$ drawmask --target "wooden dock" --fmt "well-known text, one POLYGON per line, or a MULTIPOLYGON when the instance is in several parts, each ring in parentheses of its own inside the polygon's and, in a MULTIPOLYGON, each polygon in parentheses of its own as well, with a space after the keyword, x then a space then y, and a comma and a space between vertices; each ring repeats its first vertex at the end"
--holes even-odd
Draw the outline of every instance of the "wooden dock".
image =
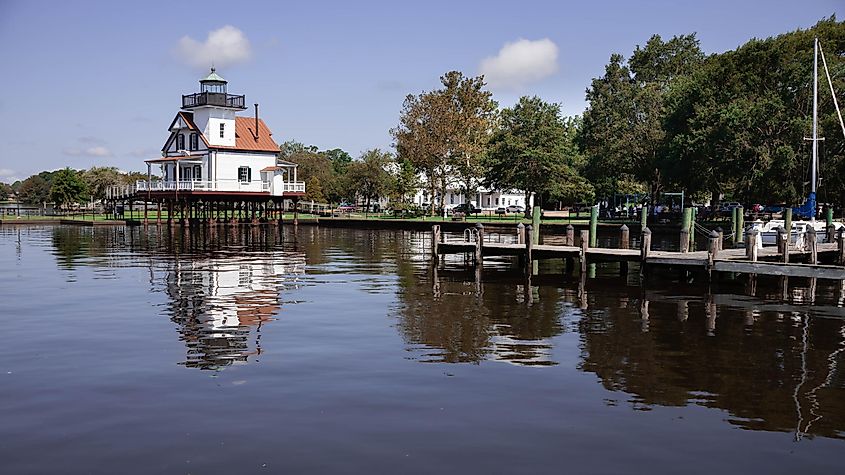
MULTIPOLYGON (((486 257, 515 256, 529 270, 537 259, 565 259, 570 266, 577 259, 583 273, 589 264, 608 262, 620 262, 622 272, 627 272, 627 262, 639 262, 643 274, 652 269, 662 267, 675 267, 712 272, 726 272, 845 280, 845 228, 837 234, 828 233, 827 240, 832 242, 816 243, 816 233, 810 230, 804 241, 807 247, 798 249, 788 244, 786 233, 779 236, 777 247, 757 247, 758 234, 752 232, 746 233, 745 248, 723 249, 723 236, 713 231, 708 238, 708 250, 685 252, 683 244, 680 251, 663 251, 651 250, 651 232, 647 227, 643 230, 640 249, 629 249, 629 236, 627 226, 620 227, 620 248, 608 248, 590 247, 589 230, 580 231, 579 246, 575 245, 574 230, 568 229, 564 245, 541 245, 534 242, 539 236, 532 233, 531 226, 517 226, 516 243, 509 244, 485 241, 483 226, 478 225, 465 231, 463 240, 446 240, 438 225, 433 227, 431 255, 435 259, 448 254, 465 254, 476 264, 481 265, 486 257)), ((689 236, 681 233, 681 243, 689 236)))

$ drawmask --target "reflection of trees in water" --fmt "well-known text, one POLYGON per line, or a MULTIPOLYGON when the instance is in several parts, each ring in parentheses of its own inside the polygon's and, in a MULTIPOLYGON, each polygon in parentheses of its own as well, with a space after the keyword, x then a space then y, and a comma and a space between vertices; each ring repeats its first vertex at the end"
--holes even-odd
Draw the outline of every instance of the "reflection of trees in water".
MULTIPOLYGON (((625 298, 637 304, 624 306, 598 297, 580 323, 583 357, 580 369, 595 373, 606 388, 631 394, 634 408, 645 409, 652 405, 683 406, 691 403, 729 411, 729 422, 746 429, 807 433, 841 438, 845 422, 845 401, 841 397, 845 384, 838 368, 843 356, 843 322, 838 319, 808 317, 806 312, 759 311, 754 307, 766 307, 763 301, 718 294, 701 298, 701 289, 693 289, 687 297, 673 297, 684 290, 649 292, 636 288, 625 298)), ((804 289, 795 289, 797 294, 804 294, 804 289)))
MULTIPOLYGON (((479 362, 487 359, 504 361, 525 365, 543 365, 556 364, 551 358, 549 338, 561 333, 560 317, 561 313, 560 290, 552 287, 533 287, 509 272, 504 281, 486 282, 487 275, 476 275, 474 271, 446 270, 437 267, 403 275, 396 312, 401 334, 408 344, 418 346, 420 360, 428 362, 479 362), (526 289, 533 304, 527 305, 525 298, 526 289)), ((497 273, 490 273, 489 278, 496 279, 497 273)))

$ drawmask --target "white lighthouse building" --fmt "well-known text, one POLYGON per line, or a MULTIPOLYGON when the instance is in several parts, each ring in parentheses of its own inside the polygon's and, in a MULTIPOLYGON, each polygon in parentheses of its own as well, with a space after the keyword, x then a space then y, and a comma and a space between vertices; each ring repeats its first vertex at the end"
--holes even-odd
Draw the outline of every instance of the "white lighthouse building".
POLYGON ((305 183, 297 180, 297 164, 279 160, 279 147, 267 125, 258 117, 258 103, 253 117, 236 115, 246 109, 244 95, 229 94, 227 82, 212 67, 210 74, 200 81, 200 91, 182 96, 182 107, 168 127, 169 135, 162 148, 161 157, 147 160, 149 180, 137 182, 136 191, 153 198, 168 198, 172 195, 189 196, 200 199, 212 199, 212 194, 218 197, 259 199, 263 196, 276 199, 283 197, 297 198, 305 194, 305 183), (152 180, 154 171, 161 179, 152 180))

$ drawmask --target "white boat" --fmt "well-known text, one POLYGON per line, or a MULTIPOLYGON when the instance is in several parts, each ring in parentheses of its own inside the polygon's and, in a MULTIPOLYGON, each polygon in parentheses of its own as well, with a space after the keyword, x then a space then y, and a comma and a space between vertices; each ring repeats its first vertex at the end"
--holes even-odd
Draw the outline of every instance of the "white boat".
MULTIPOLYGON (((824 242, 826 238, 826 222, 813 220, 798 220, 791 223, 790 241, 794 247, 801 248, 804 246, 804 236, 808 229, 813 228, 816 232, 817 242, 824 242)), ((761 245, 776 245, 778 229, 785 226, 785 221, 781 219, 766 221, 756 220, 750 223, 750 230, 757 230, 760 234, 760 238, 757 242, 761 245)), ((832 224, 837 232, 845 226, 843 223, 834 221, 832 224)))

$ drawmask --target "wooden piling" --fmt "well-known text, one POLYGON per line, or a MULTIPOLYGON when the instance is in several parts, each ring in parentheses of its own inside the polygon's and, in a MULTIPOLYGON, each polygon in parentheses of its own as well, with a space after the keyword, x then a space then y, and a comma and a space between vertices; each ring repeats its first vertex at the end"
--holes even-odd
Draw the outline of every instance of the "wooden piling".
MULTIPOLYGON (((531 275, 533 267, 532 250, 533 246, 532 243, 532 239, 526 237, 525 242, 525 259, 524 266, 526 275, 531 275)), ((532 226, 530 225, 526 227, 526 236, 531 236, 532 230, 532 226)))
POLYGON ((475 254, 475 264, 478 266, 482 265, 483 259, 483 250, 484 230, 484 226, 480 222, 475 225, 477 236, 475 254))
MULTIPOLYGON (((620 234, 619 249, 629 249, 629 228, 624 223, 620 228, 620 234)), ((628 260, 624 260, 620 262, 620 275, 627 275, 628 271, 628 260)))
POLYGON ((708 238, 708 260, 707 271, 709 276, 711 274, 715 259, 716 259, 721 248, 720 243, 721 237, 720 233, 715 230, 712 230, 708 238))
POLYGON ((571 246, 575 246, 574 237, 574 227, 572 224, 568 224, 566 228, 566 236, 565 245, 571 246))
POLYGON ((647 264, 647 259, 650 252, 651 244, 651 230, 646 227, 642 229, 641 240, 641 271, 640 269, 641 276, 645 276, 646 272, 647 264))
POLYGON ((831 223, 827 225, 826 230, 826 242, 828 243, 832 243, 836 241, 836 235, 835 226, 831 223))
POLYGON ((689 230, 690 234, 689 239, 689 249, 692 253, 696 251, 695 236, 695 225, 697 218, 697 208, 691 208, 692 212, 690 225, 689 230))
POLYGON ((644 204, 643 204, 641 213, 640 218, 641 230, 645 229, 647 227, 648 209, 648 205, 644 204))
POLYGON ((524 244, 525 242, 525 226, 522 222, 517 225, 517 244, 524 244))
POLYGON ((591 208, 589 230, 589 243, 590 247, 597 247, 597 232, 598 210, 598 206, 594 204, 591 208))
POLYGON ((432 242, 431 249, 432 257, 436 260, 439 258, 438 247, 441 240, 441 232, 440 225, 432 225, 432 242))
POLYGON ((580 233, 580 252, 579 256, 580 262, 580 266, 582 275, 586 274, 587 270, 587 251, 591 239, 589 230, 582 230, 580 233))
POLYGON ((619 249, 629 249, 629 228, 624 223, 620 228, 620 234, 619 249))
POLYGON ((684 229, 681 229, 680 234, 679 245, 681 253, 687 253, 689 244, 689 229, 688 228, 684 229))
POLYGON ((759 232, 756 230, 749 230, 745 236, 745 242, 746 258, 753 262, 757 261, 758 254, 757 239, 759 236, 759 232))
POLYGON ((845 227, 841 228, 837 234, 837 258, 836 262, 840 265, 845 265, 845 227))
POLYGON ((809 264, 818 264, 817 243, 817 234, 815 229, 811 225, 807 229, 805 238, 807 249, 809 253, 809 264))
POLYGON ((789 263, 789 233, 785 227, 779 227, 777 232, 778 250, 780 254, 781 258, 781 262, 785 263, 789 263))
POLYGON ((791 239, 792 229, 792 220, 793 210, 791 207, 787 207, 784 211, 785 215, 784 218, 784 222, 785 222, 784 226, 786 230, 788 239, 787 240, 788 246, 791 239))
POLYGON ((534 246, 539 244, 540 229, 541 211, 540 206, 534 206, 532 210, 532 231, 530 234, 534 246))
POLYGON ((738 243, 742 243, 744 236, 744 209, 741 205, 735 209, 737 209, 737 229, 736 234, 738 237, 738 243))

